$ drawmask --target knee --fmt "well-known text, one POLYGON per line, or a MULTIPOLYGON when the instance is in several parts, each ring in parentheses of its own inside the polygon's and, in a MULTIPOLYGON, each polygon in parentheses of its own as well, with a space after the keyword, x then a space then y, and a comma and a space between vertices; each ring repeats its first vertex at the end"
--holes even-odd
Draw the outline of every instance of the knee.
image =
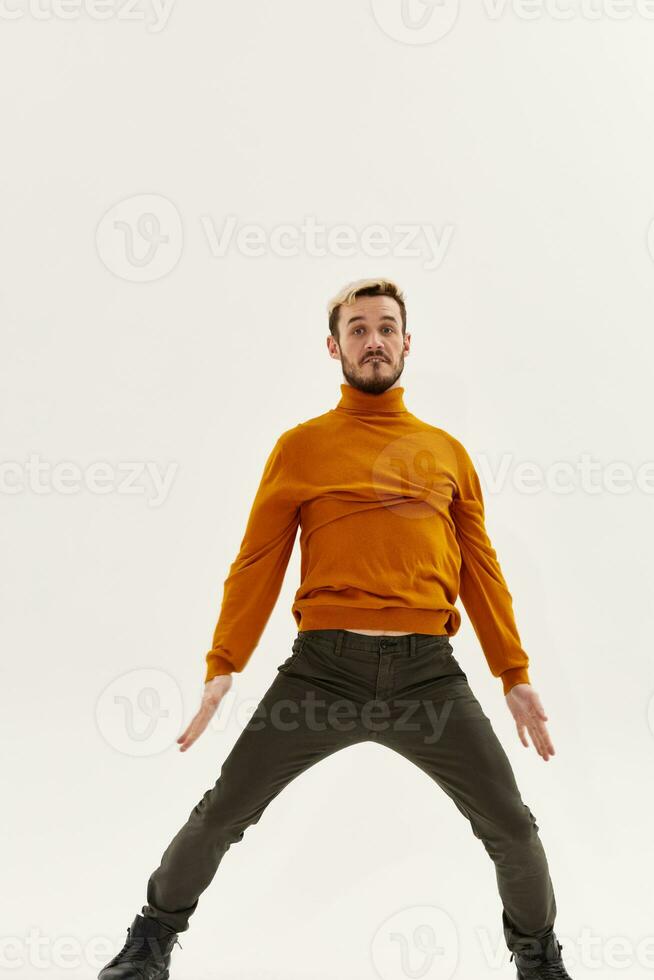
POLYGON ((526 804, 522 803, 507 816, 505 828, 505 836, 511 845, 514 847, 523 845, 527 847, 532 845, 538 837, 538 827, 535 816, 526 804))
POLYGON ((242 840, 247 827, 258 820, 259 815, 244 815, 239 808, 230 805, 230 801, 225 795, 219 780, 212 788, 206 791, 201 799, 194 808, 194 818, 210 833, 213 838, 217 839, 227 847, 242 840))
POLYGON ((523 840, 530 843, 534 838, 538 836, 538 827, 535 816, 527 805, 523 803, 517 824, 516 837, 519 840, 523 840))
POLYGON ((471 819, 472 830, 475 836, 480 839, 493 860, 515 858, 517 854, 524 856, 536 846, 540 849, 540 840, 535 816, 526 804, 520 804, 492 821, 471 819))

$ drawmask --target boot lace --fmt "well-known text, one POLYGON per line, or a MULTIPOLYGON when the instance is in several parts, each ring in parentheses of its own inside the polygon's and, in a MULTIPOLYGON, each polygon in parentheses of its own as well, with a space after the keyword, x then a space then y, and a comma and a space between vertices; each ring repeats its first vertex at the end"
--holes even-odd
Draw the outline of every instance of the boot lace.
MULTIPOLYGON (((160 937, 131 936, 129 926, 127 932, 127 938, 123 947, 112 961, 112 965, 121 962, 139 962, 144 960, 154 953, 160 955, 160 937)), ((181 944, 176 937, 173 947, 177 944, 182 948, 181 944)))

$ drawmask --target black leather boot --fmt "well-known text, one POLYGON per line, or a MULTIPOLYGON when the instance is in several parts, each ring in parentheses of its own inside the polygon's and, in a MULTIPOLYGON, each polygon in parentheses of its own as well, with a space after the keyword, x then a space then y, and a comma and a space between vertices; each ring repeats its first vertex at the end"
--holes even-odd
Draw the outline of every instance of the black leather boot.
POLYGON ((154 919, 137 914, 127 932, 127 939, 121 951, 103 967, 98 975, 98 980, 168 980, 171 952, 174 945, 178 944, 177 933, 154 919))
POLYGON ((518 980, 572 980, 566 970, 561 957, 561 944, 554 938, 539 952, 534 954, 522 953, 511 954, 511 961, 515 958, 518 980))

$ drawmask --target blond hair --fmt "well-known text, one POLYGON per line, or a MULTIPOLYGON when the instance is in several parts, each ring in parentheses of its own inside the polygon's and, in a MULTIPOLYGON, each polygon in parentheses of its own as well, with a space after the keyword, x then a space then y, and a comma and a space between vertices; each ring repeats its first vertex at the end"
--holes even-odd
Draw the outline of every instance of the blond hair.
POLYGON ((387 295, 395 299, 400 307, 402 320, 402 332, 405 333, 406 327, 406 311, 404 295, 399 287, 392 280, 382 279, 361 279, 346 285, 328 302, 327 307, 329 319, 329 329, 331 333, 337 340, 339 339, 338 326, 339 311, 342 305, 352 305, 359 296, 387 295))

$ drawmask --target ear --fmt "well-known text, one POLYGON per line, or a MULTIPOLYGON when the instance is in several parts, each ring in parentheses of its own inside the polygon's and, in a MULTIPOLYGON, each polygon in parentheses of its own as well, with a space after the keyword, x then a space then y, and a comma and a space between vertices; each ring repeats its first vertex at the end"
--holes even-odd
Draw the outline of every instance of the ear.
POLYGON ((339 350, 338 345, 334 337, 330 333, 327 337, 326 340, 328 351, 331 357, 335 359, 340 359, 339 350))

